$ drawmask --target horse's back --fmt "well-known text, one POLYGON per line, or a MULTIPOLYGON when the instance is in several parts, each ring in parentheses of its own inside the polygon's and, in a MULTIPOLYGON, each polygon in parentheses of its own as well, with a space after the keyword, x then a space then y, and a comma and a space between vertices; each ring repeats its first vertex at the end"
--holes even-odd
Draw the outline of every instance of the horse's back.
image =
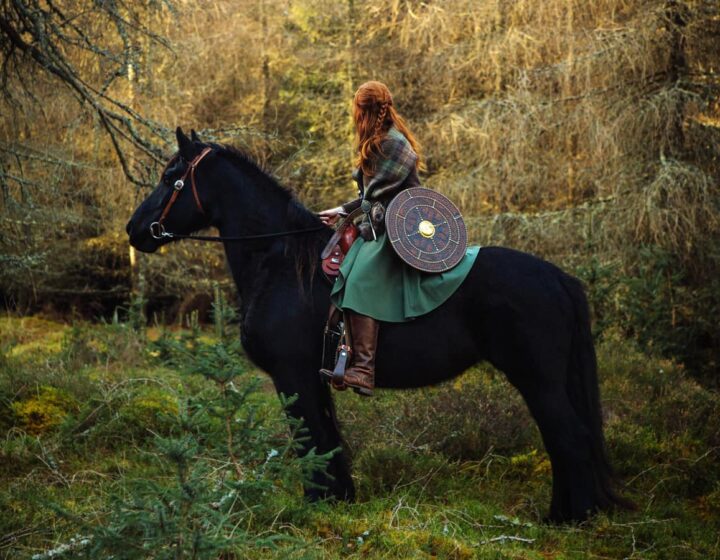
POLYGON ((553 264, 527 253, 500 247, 483 247, 480 251, 472 268, 464 282, 446 302, 432 312, 407 323, 383 323, 380 332, 377 362, 378 385, 386 387, 411 387, 432 384, 454 377, 476 363, 487 360, 511 376, 511 371, 526 368, 538 352, 546 354, 545 349, 555 349, 554 355, 566 352, 569 344, 574 316, 573 303, 566 288, 567 283, 576 281, 553 264))

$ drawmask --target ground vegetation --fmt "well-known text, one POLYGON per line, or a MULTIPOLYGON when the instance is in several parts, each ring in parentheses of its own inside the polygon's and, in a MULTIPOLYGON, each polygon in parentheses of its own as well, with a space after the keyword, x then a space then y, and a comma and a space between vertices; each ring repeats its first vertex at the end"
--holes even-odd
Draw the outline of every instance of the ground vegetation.
POLYGON ((316 466, 324 457, 295 458, 291 451, 303 431, 287 423, 268 378, 253 369, 237 350, 234 326, 221 331, 192 324, 183 330, 152 327, 141 333, 125 322, 66 324, 28 317, 0 319, 0 464, 0 557, 7 558, 281 558, 595 558, 706 559, 720 556, 720 397, 691 378, 682 366, 670 360, 650 358, 618 331, 606 331, 598 346, 609 456, 623 484, 623 493, 637 502, 637 511, 604 513, 581 525, 559 526, 544 524, 551 484, 550 465, 538 432, 518 394, 499 373, 483 366, 439 387, 403 392, 383 391, 374 399, 362 399, 349 392, 338 395, 337 408, 353 460, 358 499, 354 504, 306 504, 300 487, 308 468, 316 466))

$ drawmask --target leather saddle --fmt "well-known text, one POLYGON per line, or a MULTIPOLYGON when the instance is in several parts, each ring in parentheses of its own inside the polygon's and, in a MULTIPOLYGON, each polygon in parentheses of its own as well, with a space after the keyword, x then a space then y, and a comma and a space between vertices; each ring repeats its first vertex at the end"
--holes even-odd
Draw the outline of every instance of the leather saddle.
POLYGON ((354 225, 353 220, 360 212, 353 211, 340 223, 335 232, 321 253, 322 265, 322 270, 330 280, 334 280, 338 276, 340 267, 345 257, 358 235, 358 228, 354 225))

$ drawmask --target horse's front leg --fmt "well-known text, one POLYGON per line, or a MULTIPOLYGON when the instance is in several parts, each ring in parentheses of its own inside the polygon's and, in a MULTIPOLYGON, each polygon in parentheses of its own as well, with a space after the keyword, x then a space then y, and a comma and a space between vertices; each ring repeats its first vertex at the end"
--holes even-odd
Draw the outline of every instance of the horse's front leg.
POLYGON ((326 498, 351 501, 355 498, 355 488, 351 477, 349 463, 342 447, 342 440, 336 420, 333 400, 328 387, 322 382, 315 366, 310 364, 299 375, 298 370, 278 372, 272 376, 277 392, 289 397, 297 394, 297 398, 288 408, 287 413, 292 417, 301 420, 309 438, 303 439, 299 455, 304 456, 314 448, 316 453, 320 454, 335 451, 327 466, 326 471, 315 471, 305 489, 305 496, 312 501, 326 498))

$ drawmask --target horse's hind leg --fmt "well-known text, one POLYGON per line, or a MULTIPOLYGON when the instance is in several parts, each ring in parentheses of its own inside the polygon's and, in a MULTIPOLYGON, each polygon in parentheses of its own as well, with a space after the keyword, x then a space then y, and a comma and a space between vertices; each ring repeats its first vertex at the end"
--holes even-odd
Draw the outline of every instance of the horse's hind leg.
POLYGON ((597 510, 596 483, 593 469, 590 433, 588 429, 573 409, 564 387, 557 386, 530 392, 521 390, 533 417, 537 423, 551 461, 553 478, 553 488, 549 519, 555 522, 582 521, 597 510))

